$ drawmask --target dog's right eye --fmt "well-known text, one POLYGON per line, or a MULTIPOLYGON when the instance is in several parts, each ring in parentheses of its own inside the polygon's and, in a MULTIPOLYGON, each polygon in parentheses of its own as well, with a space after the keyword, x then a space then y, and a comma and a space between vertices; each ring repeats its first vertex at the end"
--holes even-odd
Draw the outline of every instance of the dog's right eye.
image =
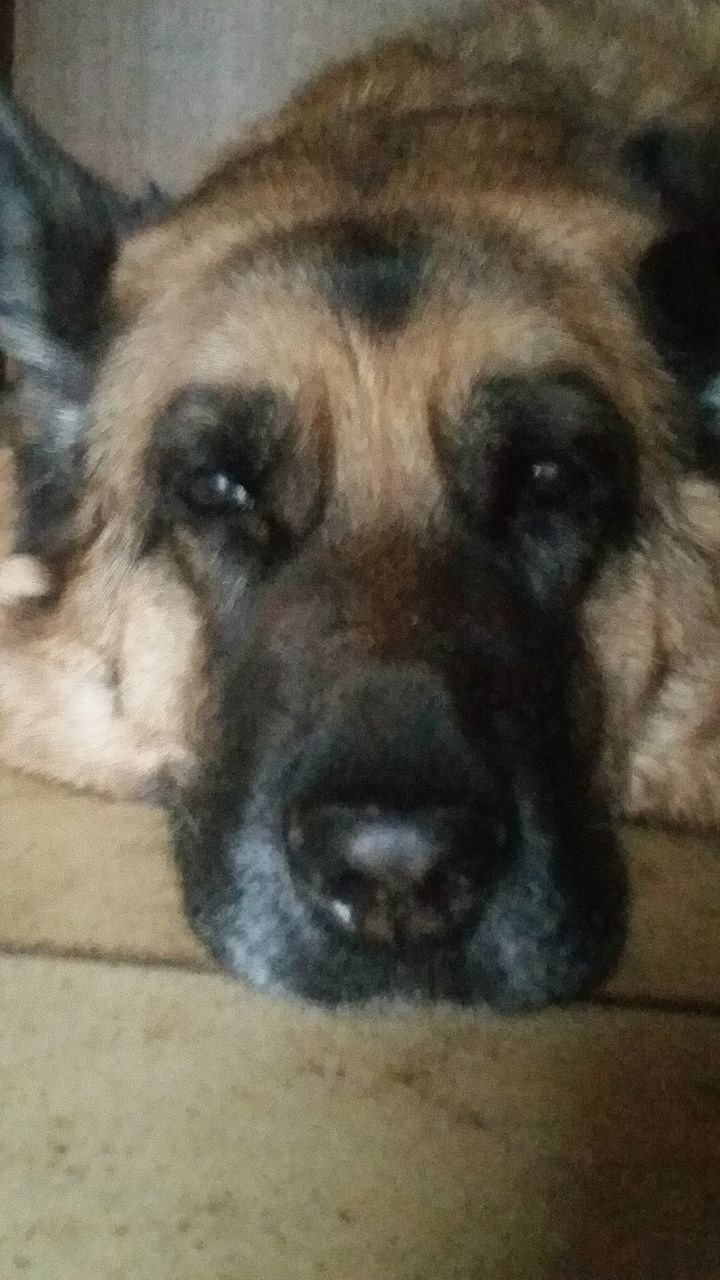
POLYGON ((253 549, 264 552, 282 550, 286 541, 285 533, 276 519, 266 511, 240 479, 229 471, 203 466, 190 471, 177 487, 176 491, 184 517, 195 525, 198 532, 212 530, 214 538, 219 536, 229 549, 253 549))
POLYGON ((190 526, 199 537, 212 539, 214 546, 242 556, 247 552, 283 553, 290 539, 287 523, 274 480, 283 443, 292 424, 292 409, 277 393, 264 386, 234 391, 221 387, 192 384, 179 391, 158 418, 153 445, 153 464, 157 483, 159 512, 166 525, 180 524, 190 526))
POLYGON ((226 471, 200 468, 189 475, 181 490, 181 498, 185 506, 195 514, 210 516, 231 516, 252 510, 255 506, 247 487, 226 471))
POLYGON ((288 532, 282 521, 270 511, 258 494, 259 482, 253 483, 253 492, 245 479, 231 469, 204 462, 189 466, 170 482, 171 503, 167 509, 170 521, 193 527, 198 536, 211 538, 216 549, 225 548, 230 554, 256 552, 266 555, 281 555, 288 549, 288 532))

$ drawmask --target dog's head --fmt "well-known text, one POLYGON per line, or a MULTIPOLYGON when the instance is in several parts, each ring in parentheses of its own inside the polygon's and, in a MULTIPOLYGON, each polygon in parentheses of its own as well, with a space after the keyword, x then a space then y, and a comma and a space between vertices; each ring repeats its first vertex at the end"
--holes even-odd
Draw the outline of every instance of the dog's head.
POLYGON ((624 881, 608 792, 602 657, 588 628, 588 609, 662 513, 673 483, 672 420, 677 385, 661 362, 635 282, 662 280, 665 258, 653 259, 666 218, 645 190, 664 170, 669 152, 654 139, 633 150, 570 145, 560 123, 448 111, 402 119, 299 123, 221 168, 190 199, 136 231, 143 212, 110 195, 16 116, 6 124, 0 270, 3 340, 26 371, 38 432, 25 461, 38 501, 27 503, 19 544, 58 557, 86 542, 108 571, 108 592, 137 559, 162 552, 201 623, 202 642, 193 657, 206 691, 192 735, 198 765, 173 802, 174 841, 191 921, 224 966, 264 987, 327 1001, 393 996, 529 1007, 582 995, 613 967, 623 936, 624 881))

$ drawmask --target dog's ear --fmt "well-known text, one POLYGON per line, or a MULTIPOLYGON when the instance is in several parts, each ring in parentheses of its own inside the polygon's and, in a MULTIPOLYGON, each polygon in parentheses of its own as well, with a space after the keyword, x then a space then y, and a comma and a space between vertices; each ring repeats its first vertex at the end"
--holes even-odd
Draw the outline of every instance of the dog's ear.
POLYGON ((163 203, 154 190, 145 201, 135 201, 116 192, 65 153, 5 94, 0 99, 0 347, 20 369, 22 416, 30 433, 17 453, 21 523, 17 537, 19 549, 39 554, 62 540, 75 488, 85 409, 103 336, 103 307, 108 276, 123 238, 142 222, 155 216, 163 203))
POLYGON ((698 464, 720 474, 720 121, 717 127, 672 129, 660 126, 649 128, 629 143, 625 153, 634 175, 658 206, 666 229, 641 260, 636 278, 650 333, 670 372, 690 394, 692 439, 687 440, 698 464))

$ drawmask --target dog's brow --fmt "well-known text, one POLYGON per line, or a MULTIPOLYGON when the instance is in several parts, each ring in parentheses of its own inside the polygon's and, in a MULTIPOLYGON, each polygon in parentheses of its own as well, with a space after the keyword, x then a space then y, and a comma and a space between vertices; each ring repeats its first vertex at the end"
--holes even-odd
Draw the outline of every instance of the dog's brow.
POLYGON ((387 332, 403 327, 417 304, 429 279, 431 258, 430 244, 409 218, 387 223, 371 220, 335 218, 331 220, 301 224, 290 232, 269 236, 232 253, 228 265, 235 271, 244 272, 265 264, 307 271, 334 308, 349 315, 371 332, 387 332))
POLYGON ((271 464, 294 418, 292 408, 282 395, 268 386, 245 388, 232 388, 206 384, 194 383, 177 392, 160 416, 157 425, 157 436, 193 452, 209 449, 220 457, 223 453, 240 448, 248 461, 252 461, 254 467, 262 471, 271 464))
POLYGON ((572 430, 580 423, 587 426, 593 423, 599 428, 609 429, 609 424, 617 425, 619 414, 601 388, 582 372, 570 369, 539 371, 533 375, 499 375, 476 384, 475 395, 480 397, 488 412, 497 419, 512 420, 527 423, 530 418, 538 425, 551 426, 561 432, 565 429, 572 430))

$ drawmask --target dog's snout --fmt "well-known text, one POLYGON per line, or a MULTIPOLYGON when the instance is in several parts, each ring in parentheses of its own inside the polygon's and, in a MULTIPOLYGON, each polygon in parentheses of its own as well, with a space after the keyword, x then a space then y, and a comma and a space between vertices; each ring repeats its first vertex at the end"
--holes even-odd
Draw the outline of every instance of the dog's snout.
POLYGON ((447 937, 471 916, 494 869, 502 837, 498 823, 461 806, 432 806, 392 811, 372 804, 356 805, 316 802, 294 805, 288 829, 288 854, 295 879, 304 895, 327 916, 358 936, 397 945, 447 937))

